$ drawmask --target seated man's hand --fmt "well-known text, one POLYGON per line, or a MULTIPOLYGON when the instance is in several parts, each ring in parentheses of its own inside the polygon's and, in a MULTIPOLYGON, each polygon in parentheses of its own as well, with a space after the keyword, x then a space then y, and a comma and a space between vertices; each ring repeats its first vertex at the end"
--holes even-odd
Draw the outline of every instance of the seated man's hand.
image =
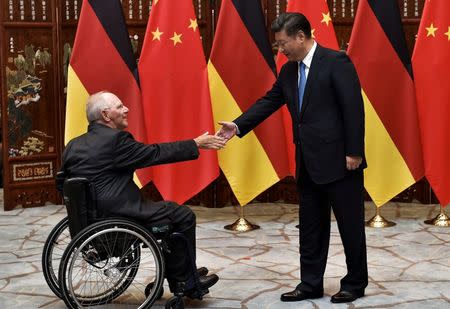
POLYGON ((348 170, 354 170, 358 168, 362 162, 362 157, 358 156, 346 156, 346 166, 348 170))
POLYGON ((228 141, 230 139, 237 133, 237 125, 232 122, 228 122, 222 121, 218 123, 222 125, 222 127, 216 134, 216 136, 222 137, 228 141))
POLYGON ((217 150, 222 149, 225 145, 227 140, 219 136, 215 135, 209 135, 207 131, 206 133, 194 139, 195 142, 198 148, 203 149, 213 149, 217 150))

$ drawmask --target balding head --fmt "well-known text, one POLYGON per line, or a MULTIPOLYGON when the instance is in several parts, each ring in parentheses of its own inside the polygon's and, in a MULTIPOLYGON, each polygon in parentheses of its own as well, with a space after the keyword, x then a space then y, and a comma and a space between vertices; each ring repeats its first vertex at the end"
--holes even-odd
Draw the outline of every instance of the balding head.
POLYGON ((125 129, 128 125, 127 118, 128 108, 123 105, 121 101, 117 96, 110 92, 106 91, 102 91, 94 94, 89 97, 87 101, 86 109, 86 113, 89 124, 95 122, 101 123, 110 127, 120 129, 120 130, 125 129))

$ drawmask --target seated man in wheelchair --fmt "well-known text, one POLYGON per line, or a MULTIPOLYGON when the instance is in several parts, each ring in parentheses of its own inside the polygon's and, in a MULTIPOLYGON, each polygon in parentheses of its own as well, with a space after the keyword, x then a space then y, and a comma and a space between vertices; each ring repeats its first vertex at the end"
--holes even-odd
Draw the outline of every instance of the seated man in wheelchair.
MULTIPOLYGON (((173 232, 179 232, 185 235, 195 254, 195 234, 196 220, 195 215, 188 207, 178 205, 173 202, 154 202, 144 199, 133 179, 133 175, 136 169, 159 164, 176 162, 196 159, 199 155, 199 149, 222 149, 225 145, 225 139, 212 135, 203 135, 191 140, 157 144, 144 144, 135 140, 132 135, 124 130, 128 125, 127 115, 128 109, 117 96, 109 92, 104 91, 91 95, 87 102, 86 112, 89 124, 88 132, 70 141, 67 145, 63 154, 61 173, 65 178, 80 177, 87 178, 94 188, 97 198, 97 217, 101 218, 116 217, 123 217, 133 219, 150 229, 155 226, 169 226, 173 232)), ((166 254, 167 269, 166 274, 171 290, 176 293, 177 284, 187 282, 192 276, 192 271, 191 259, 188 255, 184 244, 174 242, 170 244, 170 253, 166 254)), ((207 269, 203 267, 198 270, 200 288, 207 289, 215 284, 219 278, 215 274, 207 275, 207 269)), ((58 189, 62 191, 62 181, 57 181, 58 189)))

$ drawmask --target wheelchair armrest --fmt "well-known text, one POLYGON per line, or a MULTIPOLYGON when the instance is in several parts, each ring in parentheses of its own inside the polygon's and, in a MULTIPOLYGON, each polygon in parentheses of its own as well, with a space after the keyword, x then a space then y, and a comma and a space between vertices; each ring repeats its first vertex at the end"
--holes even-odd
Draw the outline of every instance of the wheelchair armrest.
POLYGON ((65 172, 66 171, 60 170, 62 171, 57 172, 55 179, 56 190, 57 189, 62 195, 63 191, 64 182, 67 176, 65 172))

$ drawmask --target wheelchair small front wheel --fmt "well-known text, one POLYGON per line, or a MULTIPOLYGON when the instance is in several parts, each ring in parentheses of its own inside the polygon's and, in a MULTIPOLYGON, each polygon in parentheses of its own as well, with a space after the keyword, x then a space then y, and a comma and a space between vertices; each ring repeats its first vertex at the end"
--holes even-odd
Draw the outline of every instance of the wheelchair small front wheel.
POLYGON ((183 298, 180 296, 173 296, 166 302, 165 309, 183 309, 185 308, 183 298))
MULTIPOLYGON (((145 289, 145 294, 147 298, 155 287, 155 282, 152 282, 148 284, 145 289)), ((164 288, 161 286, 160 290, 158 291, 156 299, 158 300, 161 299, 164 293, 164 288)))

